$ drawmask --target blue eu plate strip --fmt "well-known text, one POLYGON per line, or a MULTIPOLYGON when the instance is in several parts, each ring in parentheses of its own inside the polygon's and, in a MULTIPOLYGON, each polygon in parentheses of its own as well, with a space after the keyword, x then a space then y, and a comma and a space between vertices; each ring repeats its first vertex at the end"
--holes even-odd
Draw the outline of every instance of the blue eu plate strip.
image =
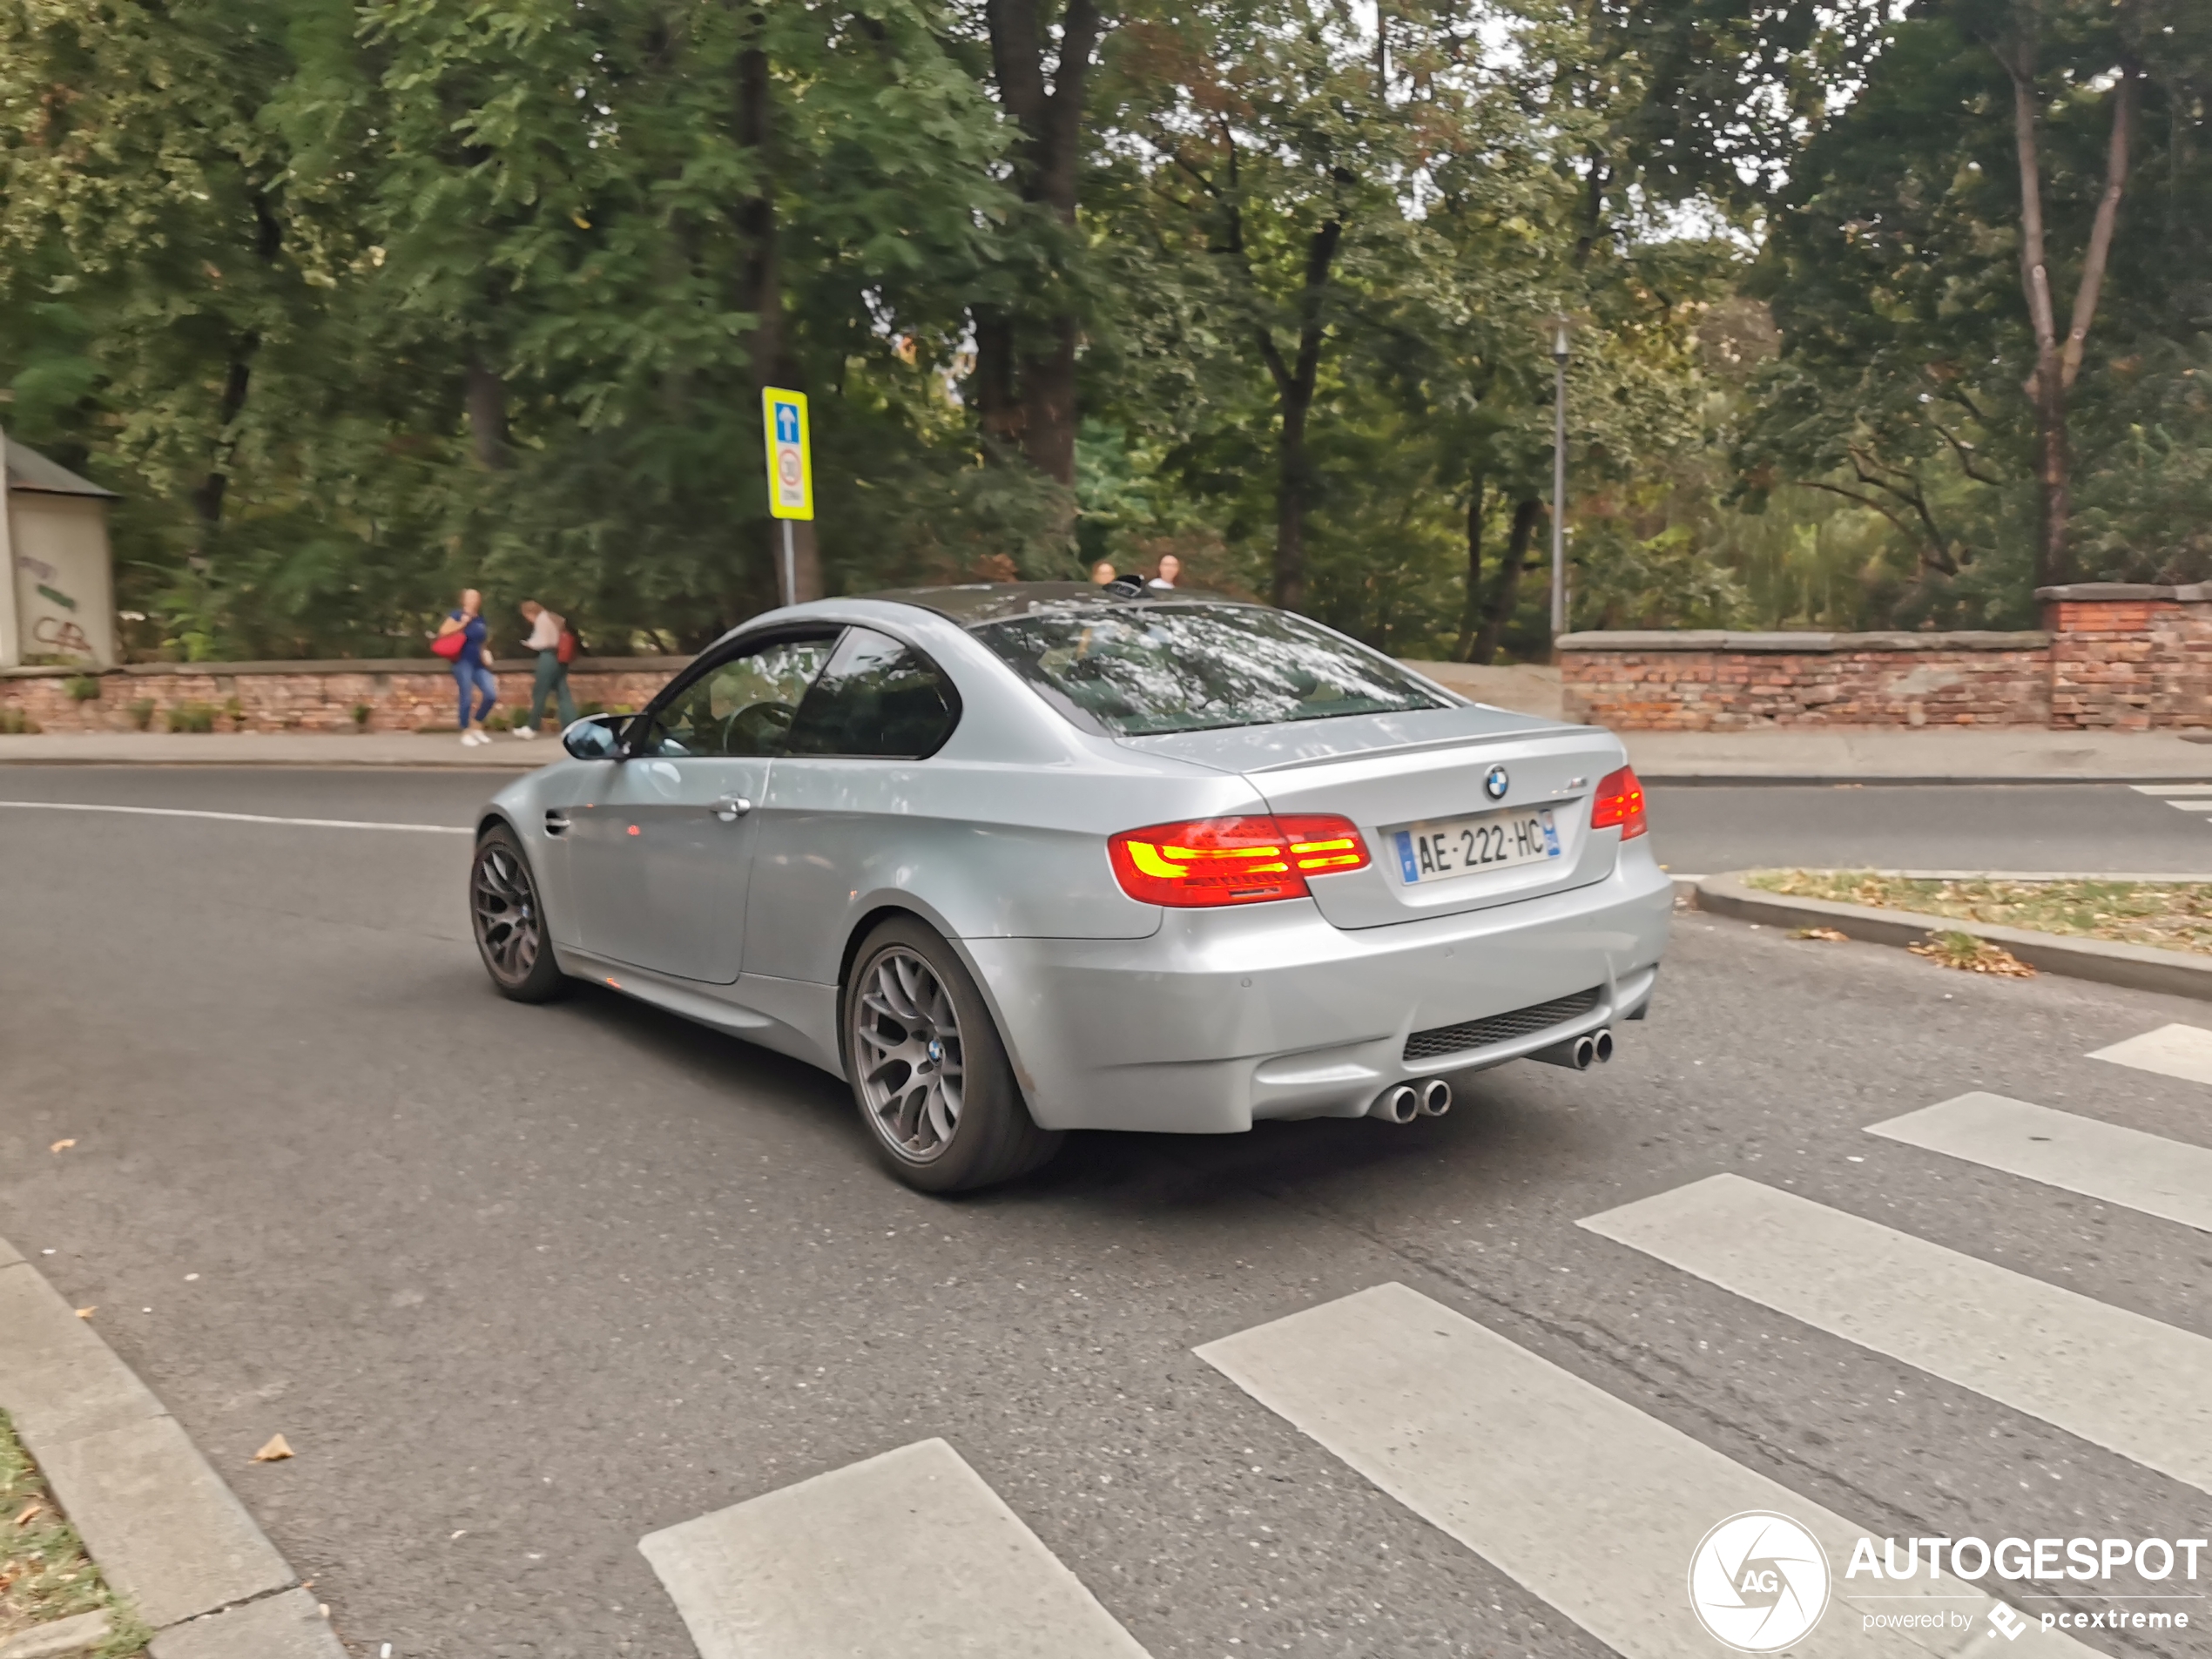
POLYGON ((1553 813, 1548 809, 1539 813, 1548 857, 1556 858, 1561 856, 1561 847, 1557 833, 1553 813))
POLYGON ((1394 835, 1401 867, 1402 880, 1408 884, 1416 883, 1420 879, 1409 831, 1399 831, 1394 835))

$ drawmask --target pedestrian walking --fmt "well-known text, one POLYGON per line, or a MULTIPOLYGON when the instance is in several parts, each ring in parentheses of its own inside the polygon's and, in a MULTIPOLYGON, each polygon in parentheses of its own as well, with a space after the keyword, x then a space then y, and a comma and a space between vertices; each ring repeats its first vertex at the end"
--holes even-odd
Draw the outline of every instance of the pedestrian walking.
POLYGON ((1117 574, 1115 565, 1109 561, 1102 559, 1095 563, 1091 568, 1089 579, 1094 585, 1103 587, 1115 580, 1117 574))
POLYGON ((433 643, 434 652, 450 660, 457 690, 461 744, 469 747, 489 743, 490 738, 482 723, 496 701, 496 682, 490 667, 492 658, 488 644, 488 626, 482 614, 482 597, 479 590, 462 590, 459 607, 446 616, 433 643))
POLYGON ((516 728, 517 738, 534 738, 539 732, 548 697, 556 698, 562 730, 577 719, 577 709, 569 682, 567 664, 574 655, 577 641, 563 618, 533 599, 523 601, 518 610, 531 626, 524 647, 536 654, 536 664, 528 718, 516 728))
POLYGON ((1147 585, 1153 588, 1171 590, 1175 587, 1181 572, 1181 561, 1177 556, 1170 553, 1163 555, 1159 560, 1156 575, 1147 585))

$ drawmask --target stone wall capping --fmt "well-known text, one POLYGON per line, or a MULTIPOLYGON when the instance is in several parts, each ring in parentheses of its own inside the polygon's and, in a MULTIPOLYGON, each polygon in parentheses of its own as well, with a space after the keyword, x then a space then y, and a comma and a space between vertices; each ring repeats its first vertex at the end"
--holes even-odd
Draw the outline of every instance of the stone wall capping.
POLYGON ((2186 604, 2212 603, 2212 583, 2168 585, 2115 583, 2081 583, 2038 588, 2033 594, 2036 599, 2046 604, 2166 601, 2186 604))
MULTIPOLYGON (((145 677, 171 676, 206 676, 393 674, 450 674, 450 665, 442 659, 428 656, 402 658, 129 663, 103 671, 72 666, 46 664, 0 669, 0 679, 72 678, 85 674, 145 677)), ((616 672, 655 672, 672 674, 693 660, 688 656, 578 657, 569 665, 571 675, 616 672)), ((496 659, 496 672, 525 674, 535 671, 536 657, 496 659)))
POLYGON ((1561 655, 1581 652, 1710 652, 1757 654, 1844 654, 1854 652, 1911 651, 1921 652, 2042 650, 2049 647, 2053 635, 2045 630, 1929 632, 1903 631, 1849 633, 1806 631, 1761 632, 1685 630, 1682 631, 1596 631, 1564 634, 1556 643, 1561 655))

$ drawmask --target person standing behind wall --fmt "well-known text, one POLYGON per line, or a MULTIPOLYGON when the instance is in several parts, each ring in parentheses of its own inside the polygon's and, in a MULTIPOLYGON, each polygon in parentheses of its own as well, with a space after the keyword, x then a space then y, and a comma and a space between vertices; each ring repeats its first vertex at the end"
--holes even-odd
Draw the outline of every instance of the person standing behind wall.
POLYGON ((488 744, 491 738, 482 724, 496 700, 496 682, 490 667, 491 655, 487 644, 488 626, 482 614, 482 597, 480 591, 470 588, 461 592, 459 607, 442 620, 432 649, 450 660, 457 690, 461 742, 465 747, 488 744))
POLYGON ((563 618, 534 599, 523 601, 518 609, 531 626, 524 646, 536 655, 529 718, 516 729, 517 738, 533 738, 538 734, 549 695, 556 698, 563 730, 577 719, 577 709, 569 682, 567 664, 574 653, 576 641, 563 618))

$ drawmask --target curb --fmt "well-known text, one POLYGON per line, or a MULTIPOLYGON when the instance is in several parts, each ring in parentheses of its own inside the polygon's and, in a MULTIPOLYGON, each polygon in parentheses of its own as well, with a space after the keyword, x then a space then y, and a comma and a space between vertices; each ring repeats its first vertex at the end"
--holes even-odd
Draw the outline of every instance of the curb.
POLYGON ((154 1630, 152 1659, 346 1659, 343 1647, 291 1568, 158 1399, 21 1252, 0 1239, 0 1403, 101 1572, 154 1630))
POLYGON ((2080 939, 1909 912, 1774 894, 1749 887, 1737 873, 1699 877, 1695 888, 1697 909, 1766 925, 1829 927, 1860 941, 1894 946, 1915 944, 1932 932, 1965 932, 2000 946, 2039 971, 2129 988, 2212 1001, 2212 956, 2092 939, 2080 939))

